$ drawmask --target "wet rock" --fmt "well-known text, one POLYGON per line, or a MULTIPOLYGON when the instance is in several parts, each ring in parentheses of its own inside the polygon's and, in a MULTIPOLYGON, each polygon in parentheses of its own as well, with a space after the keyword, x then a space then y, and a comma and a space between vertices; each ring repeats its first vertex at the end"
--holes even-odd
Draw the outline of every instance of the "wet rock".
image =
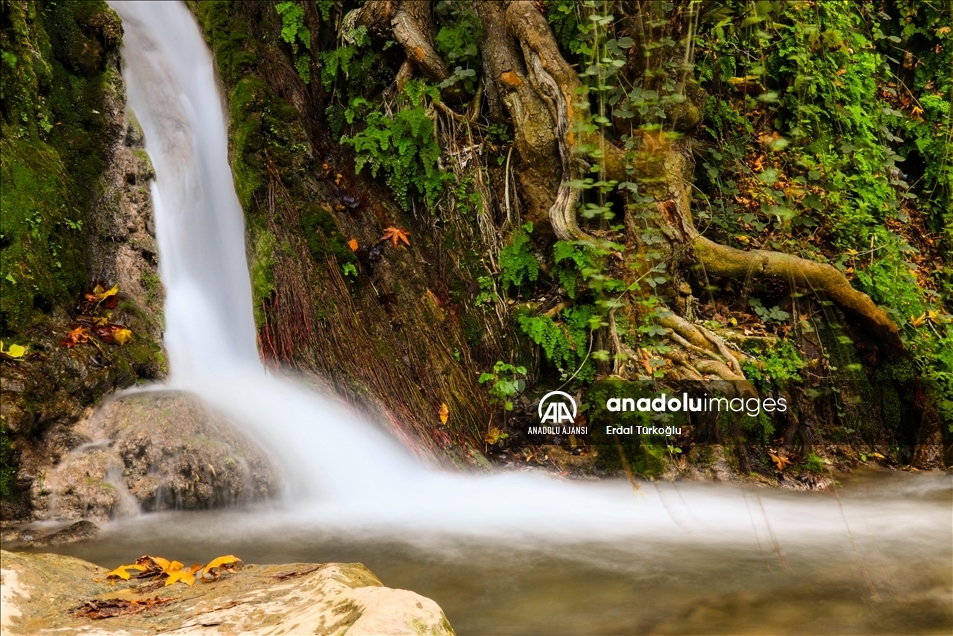
POLYGON ((106 569, 75 558, 49 554, 31 554, 2 551, 2 630, 4 634, 78 633, 95 631, 100 634, 210 633, 275 634, 422 634, 444 636, 454 633, 441 608, 432 600, 410 591, 386 588, 374 575, 361 564, 331 564, 249 565, 214 582, 198 582, 192 587, 180 584, 138 594, 131 583, 121 582, 114 586, 105 581, 106 569), (98 620, 72 616, 74 609, 93 599, 121 598, 128 601, 157 597, 174 600, 142 612, 98 620))
POLYGON ((37 518, 106 520, 112 517, 136 514, 139 510, 206 509, 259 500, 275 495, 279 487, 279 476, 271 460, 228 422, 214 413, 195 396, 184 392, 164 391, 128 395, 109 402, 75 427, 75 432, 86 436, 89 442, 79 446, 56 466, 46 471, 42 479, 35 480, 32 495, 37 518))
POLYGON ((22 527, 14 527, 4 528, 0 535, 4 544, 14 545, 18 548, 39 548, 63 545, 91 538, 99 532, 99 526, 89 521, 83 520, 71 524, 66 527, 43 527, 32 524, 22 527))

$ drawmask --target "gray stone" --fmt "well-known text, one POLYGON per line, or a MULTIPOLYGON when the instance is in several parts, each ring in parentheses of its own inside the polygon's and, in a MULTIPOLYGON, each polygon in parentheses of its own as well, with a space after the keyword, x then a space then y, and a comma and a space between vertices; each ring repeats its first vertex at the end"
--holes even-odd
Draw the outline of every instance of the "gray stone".
POLYGON ((89 519, 100 523, 113 517, 166 509, 207 509, 260 500, 276 495, 279 488, 279 476, 270 458, 225 420, 213 412, 195 396, 186 392, 164 391, 139 393, 120 397, 103 405, 89 417, 76 425, 73 431, 91 441, 77 447, 35 481, 32 494, 36 517, 40 519, 89 519))

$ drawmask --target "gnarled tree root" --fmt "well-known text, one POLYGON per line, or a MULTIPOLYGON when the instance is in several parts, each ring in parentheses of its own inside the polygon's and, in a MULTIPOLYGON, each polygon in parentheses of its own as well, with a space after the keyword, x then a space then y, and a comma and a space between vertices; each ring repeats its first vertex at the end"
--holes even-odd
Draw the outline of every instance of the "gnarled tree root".
POLYGON ((872 335, 892 354, 899 354, 904 351, 897 324, 865 294, 854 289, 842 273, 829 264, 819 263, 783 253, 763 250, 742 251, 716 243, 702 236, 696 236, 693 241, 694 253, 706 273, 725 278, 778 282, 794 289, 807 289, 823 295, 860 320, 865 329, 872 335))

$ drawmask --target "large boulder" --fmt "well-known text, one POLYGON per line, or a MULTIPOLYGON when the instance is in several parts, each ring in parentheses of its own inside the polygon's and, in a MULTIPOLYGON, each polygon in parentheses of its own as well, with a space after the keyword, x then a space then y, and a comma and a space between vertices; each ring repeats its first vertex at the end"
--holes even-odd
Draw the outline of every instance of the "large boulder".
POLYGON ((0 594, 3 606, 1 630, 3 634, 87 633, 108 634, 286 634, 411 635, 446 636, 454 633, 441 608, 432 600, 410 591, 385 588, 375 575, 361 564, 332 564, 248 565, 213 582, 196 582, 192 588, 181 583, 146 590, 124 581, 114 586, 105 581, 106 569, 75 558, 50 554, 11 553, 3 550, 0 554, 0 594), (74 611, 93 599, 108 605, 108 599, 120 599, 124 602, 152 600, 160 599, 145 611, 94 620, 74 611))
POLYGON ((98 522, 113 517, 166 509, 205 509, 261 500, 276 495, 280 483, 278 473, 269 457, 231 424, 210 409, 193 394, 175 391, 151 391, 123 396, 105 404, 72 429, 85 440, 34 483, 32 494, 37 519, 90 519, 98 522))

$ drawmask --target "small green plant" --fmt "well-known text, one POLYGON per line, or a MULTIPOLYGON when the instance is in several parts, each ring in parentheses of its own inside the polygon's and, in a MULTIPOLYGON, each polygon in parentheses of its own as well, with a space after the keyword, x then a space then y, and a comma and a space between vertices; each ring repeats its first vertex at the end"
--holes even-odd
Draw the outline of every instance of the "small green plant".
POLYGON ((440 169, 438 162, 441 150, 434 137, 434 122, 428 114, 428 103, 439 99, 439 90, 419 80, 411 80, 404 86, 402 107, 391 116, 378 109, 371 110, 372 103, 362 98, 355 98, 345 114, 348 125, 355 122, 361 109, 366 110, 364 129, 340 140, 356 150, 356 169, 359 173, 365 166, 370 166, 372 175, 376 177, 380 171, 397 198, 406 209, 410 209, 412 194, 423 196, 429 208, 433 209, 449 178, 448 174, 440 169))
POLYGON ((304 50, 311 51, 311 32, 304 24, 304 10, 298 2, 289 0, 276 4, 275 8, 282 21, 281 37, 287 43, 291 45, 294 65, 299 75, 306 84, 310 83, 311 55, 304 50))
POLYGON ((823 474, 825 470, 825 465, 823 459, 813 452, 809 452, 804 462, 803 469, 804 471, 818 474, 823 474))
POLYGON ((768 308, 763 305, 762 301, 753 297, 748 300, 750 306, 754 309, 755 313, 766 323, 771 323, 773 322, 782 323, 786 321, 790 318, 790 314, 776 305, 772 307, 768 308))
POLYGON ((533 223, 526 223, 513 232, 507 245, 502 248, 499 259, 501 274, 501 282, 504 288, 512 285, 517 288, 521 287, 524 283, 535 282, 539 275, 539 263, 531 250, 532 242, 529 235, 533 230, 533 223))
POLYGON ((593 318, 599 319, 592 305, 581 305, 564 309, 558 320, 545 316, 519 315, 518 320, 520 329, 542 348, 547 360, 555 365, 564 381, 572 376, 576 382, 587 383, 595 378, 595 368, 589 356, 588 347, 593 318))
POLYGON ((755 348, 752 352, 762 364, 744 363, 742 367, 748 379, 765 389, 774 388, 782 388, 785 383, 790 382, 801 383, 800 371, 806 364, 799 354, 795 345, 787 340, 780 340, 775 343, 755 348))
POLYGON ((526 371, 525 367, 510 364, 499 361, 494 365, 492 372, 484 372, 479 378, 480 384, 488 384, 488 391, 492 402, 501 403, 506 411, 511 411, 513 407, 512 398, 525 389, 525 377, 526 371))
POLYGON ((492 277, 488 276, 478 277, 478 283, 480 287, 480 291, 475 300, 475 304, 479 307, 492 305, 495 301, 497 296, 494 287, 494 283, 492 277))
POLYGON ((441 26, 434 39, 434 45, 445 61, 455 67, 450 77, 440 84, 442 89, 459 83, 467 94, 473 94, 476 89, 477 77, 482 65, 482 58, 479 52, 478 45, 483 33, 482 22, 470 3, 451 0, 440 0, 434 7, 434 14, 441 26))

